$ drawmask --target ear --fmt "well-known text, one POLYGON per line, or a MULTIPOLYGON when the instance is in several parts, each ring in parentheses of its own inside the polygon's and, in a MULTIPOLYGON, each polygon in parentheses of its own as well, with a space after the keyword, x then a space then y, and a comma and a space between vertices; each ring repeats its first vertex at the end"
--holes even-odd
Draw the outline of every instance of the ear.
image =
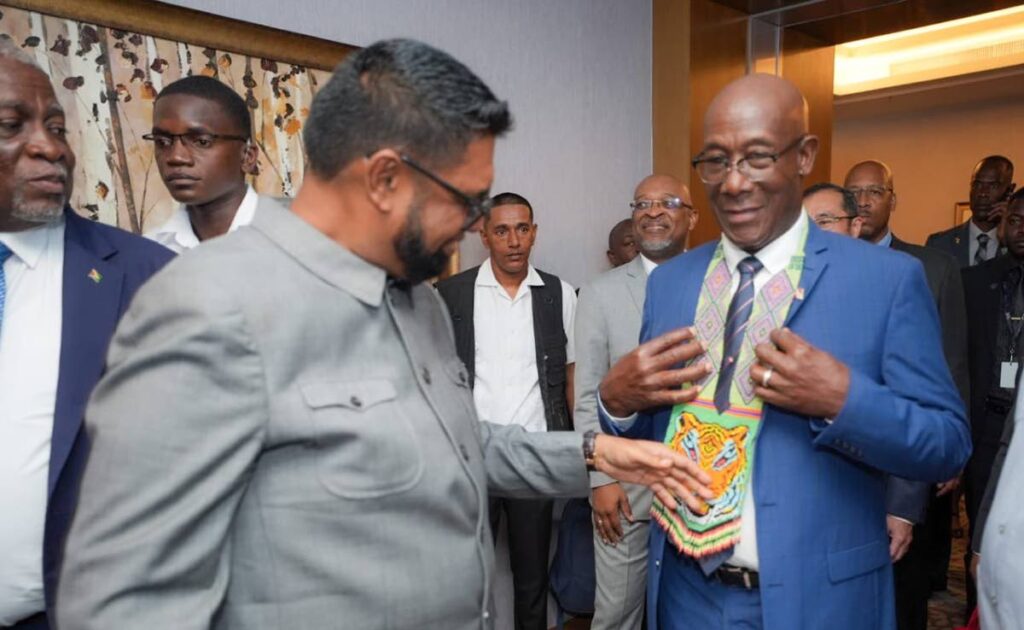
POLYGON ((241 169, 244 174, 254 176, 259 174, 259 149, 255 142, 251 140, 243 144, 241 159, 241 169))
POLYGON ((391 212, 398 206, 400 194, 401 184, 406 177, 399 154, 392 149, 382 149, 366 157, 366 166, 363 176, 363 182, 368 197, 381 212, 391 212))
POLYGON ((798 171, 801 176, 807 176, 813 168, 814 164, 819 148, 819 141, 818 137, 812 134, 808 134, 798 150, 797 156, 798 160, 798 171))
POLYGON ((693 230, 693 228, 697 225, 699 217, 699 211, 695 208, 690 211, 689 224, 688 232, 693 230))
POLYGON ((895 212, 897 205, 897 196, 894 190, 891 194, 891 204, 890 213, 895 212))
POLYGON ((614 253, 610 250, 606 250, 606 255, 610 265, 614 267, 618 266, 618 260, 614 253))

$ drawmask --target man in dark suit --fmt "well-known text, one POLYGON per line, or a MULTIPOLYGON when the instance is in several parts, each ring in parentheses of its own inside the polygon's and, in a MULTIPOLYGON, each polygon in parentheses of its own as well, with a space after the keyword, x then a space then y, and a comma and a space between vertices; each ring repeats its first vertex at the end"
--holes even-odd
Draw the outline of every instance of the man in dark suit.
POLYGON ((4 533, 0 541, 0 627, 39 630, 49 628, 48 614, 52 614, 64 538, 76 503, 77 485, 86 460, 87 439, 80 429, 86 400, 102 372, 108 343, 117 322, 138 287, 173 255, 169 251, 140 237, 81 218, 67 208, 75 159, 67 142, 63 113, 46 74, 13 45, 0 39, 0 189, 0 420, 0 509, 5 515, 4 533))
MULTIPOLYGON (((887 489, 888 523, 892 544, 897 611, 897 625, 900 630, 924 630, 927 626, 927 603, 931 590, 930 575, 931 557, 941 555, 948 565, 950 550, 952 496, 958 483, 956 478, 940 485, 932 497, 932 485, 893 477, 887 489)), ((895 237, 888 224, 898 201, 891 169, 882 162, 870 160, 856 164, 847 175, 844 186, 856 196, 859 212, 863 219, 862 239, 909 254, 921 262, 939 313, 943 339, 943 350, 952 375, 965 404, 969 396, 969 382, 967 364, 966 320, 963 288, 955 260, 943 252, 907 243, 895 237)))
POLYGON ((1001 251, 997 231, 1001 216, 1006 207, 1006 201, 1013 190, 1013 164, 1007 157, 994 155, 982 159, 976 166, 971 176, 970 197, 971 218, 958 226, 930 235, 926 242, 926 246, 944 251, 954 257, 961 268, 973 266, 996 257, 1001 251))
MULTIPOLYGON (((968 323, 968 354, 972 388, 969 408, 975 449, 968 463, 965 474, 965 496, 972 537, 980 538, 979 510, 990 479, 1005 421, 1015 399, 1017 370, 1022 352, 1020 345, 1020 317, 1024 317, 1024 296, 1021 285, 1022 267, 1024 263, 1024 192, 1018 190, 1009 198, 1004 227, 1008 250, 1007 254, 963 271, 968 323)), ((969 589, 969 608, 975 593, 969 589)))

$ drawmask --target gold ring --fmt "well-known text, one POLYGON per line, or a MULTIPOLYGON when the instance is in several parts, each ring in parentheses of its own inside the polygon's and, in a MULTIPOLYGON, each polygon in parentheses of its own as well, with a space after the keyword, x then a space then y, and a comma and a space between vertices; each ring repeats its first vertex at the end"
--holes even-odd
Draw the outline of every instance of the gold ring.
POLYGON ((773 374, 773 367, 769 367, 765 372, 762 378, 762 388, 769 388, 770 380, 773 374))

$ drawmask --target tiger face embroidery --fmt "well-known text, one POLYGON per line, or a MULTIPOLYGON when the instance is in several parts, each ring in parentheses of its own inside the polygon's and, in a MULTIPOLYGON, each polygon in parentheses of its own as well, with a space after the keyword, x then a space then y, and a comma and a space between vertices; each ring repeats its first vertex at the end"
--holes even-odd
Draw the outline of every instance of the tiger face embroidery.
POLYGON ((746 481, 744 473, 747 461, 747 437, 750 430, 744 426, 729 428, 702 422, 690 412, 683 412, 679 419, 679 427, 670 444, 671 448, 684 454, 699 465, 711 478, 710 488, 716 497, 708 501, 709 510, 700 520, 714 523, 719 517, 728 516, 740 510, 746 481))

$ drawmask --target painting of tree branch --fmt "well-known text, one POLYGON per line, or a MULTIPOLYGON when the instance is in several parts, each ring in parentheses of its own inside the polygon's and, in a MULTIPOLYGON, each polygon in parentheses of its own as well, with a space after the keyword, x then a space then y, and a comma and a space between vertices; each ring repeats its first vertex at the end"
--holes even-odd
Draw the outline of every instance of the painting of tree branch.
POLYGON ((0 5, 0 36, 6 35, 32 55, 51 78, 66 115, 69 141, 78 159, 71 206, 83 215, 139 234, 167 220, 176 205, 159 178, 150 144, 140 138, 151 129, 153 102, 162 87, 181 77, 198 74, 214 77, 236 90, 247 102, 253 117, 253 138, 260 151, 260 166, 251 183, 258 193, 279 197, 293 195, 302 181, 304 154, 301 132, 314 94, 330 75, 327 71, 152 36, 0 5))

